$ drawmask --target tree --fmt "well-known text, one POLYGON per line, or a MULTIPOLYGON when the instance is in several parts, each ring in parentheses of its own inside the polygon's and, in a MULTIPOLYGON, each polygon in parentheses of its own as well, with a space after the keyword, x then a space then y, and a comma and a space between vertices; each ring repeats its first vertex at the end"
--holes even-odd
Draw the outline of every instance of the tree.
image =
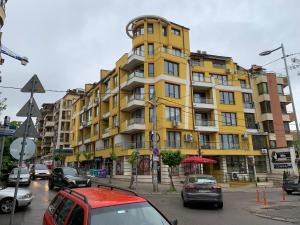
POLYGON ((76 162, 76 166, 78 170, 79 167, 79 161, 81 153, 80 152, 76 152, 75 154, 76 162))
POLYGON ((7 106, 5 102, 6 102, 6 100, 8 99, 4 98, 0 100, 0 115, 2 111, 6 110, 7 106))
MULTIPOLYGON (((129 188, 132 189, 133 189, 134 179, 134 166, 135 164, 137 169, 138 155, 140 154, 136 151, 133 151, 130 156, 129 155, 128 161, 131 165, 131 176, 129 188)), ((136 172, 137 174, 137 171, 136 172)))
POLYGON ((112 183, 113 169, 113 162, 117 160, 118 158, 113 149, 110 155, 111 161, 110 165, 109 163, 110 169, 109 182, 110 184, 112 183))
POLYGON ((84 159, 85 158, 88 162, 88 169, 90 169, 90 162, 93 158, 93 153, 91 152, 83 152, 84 159))
POLYGON ((182 156, 180 151, 179 150, 175 151, 169 150, 162 150, 160 154, 162 158, 162 162, 169 167, 168 170, 170 179, 171 189, 172 191, 176 191, 176 189, 173 180, 172 175, 174 167, 179 166, 182 160, 182 156))

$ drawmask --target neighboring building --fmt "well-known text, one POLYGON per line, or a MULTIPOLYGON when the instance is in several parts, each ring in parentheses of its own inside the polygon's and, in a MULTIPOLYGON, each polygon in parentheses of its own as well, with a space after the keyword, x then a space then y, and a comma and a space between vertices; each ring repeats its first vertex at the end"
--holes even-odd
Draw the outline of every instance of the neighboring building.
MULTIPOLYGON (((0 30, 1 30, 4 24, 4 23, 6 16, 5 9, 5 5, 7 1, 8 0, 0 0, 0 30)), ((1 57, 1 53, 0 55, 0 65, 2 65, 4 61, 1 57)), ((1 44, 2 33, 0 33, 0 46, 1 44)))
MULTIPOLYGON (((127 35, 132 38, 132 51, 123 55, 115 64, 115 68, 110 71, 101 69, 100 82, 92 84, 86 84, 85 89, 86 95, 73 103, 72 126, 72 144, 76 154, 66 158, 66 162, 71 164, 77 161, 77 153, 82 154, 78 157, 82 165, 86 164, 89 160, 85 158, 83 152, 91 152, 94 156, 94 165, 98 168, 108 168, 112 151, 119 157, 113 166, 113 173, 116 177, 129 178, 131 174, 131 166, 128 162, 128 157, 133 151, 138 150, 140 154, 138 166, 139 181, 151 182, 152 152, 151 136, 153 107, 150 103, 155 92, 157 106, 157 136, 159 140, 157 144, 160 151, 166 149, 179 149, 185 155, 200 155, 218 160, 216 165, 204 165, 203 172, 215 175, 219 181, 227 181, 235 177, 242 179, 255 178, 256 172, 265 175, 267 171, 266 156, 262 149, 267 148, 267 135, 261 130, 259 125, 260 119, 256 113, 253 101, 253 92, 248 72, 233 61, 231 57, 211 55, 201 51, 190 53, 189 28, 170 22, 163 18, 152 16, 145 16, 134 19, 126 26, 127 35)), ((167 166, 159 162, 158 180, 162 182, 169 182, 167 166)), ((192 172, 197 169, 182 165, 174 172, 175 179, 181 177, 186 172, 192 172)))

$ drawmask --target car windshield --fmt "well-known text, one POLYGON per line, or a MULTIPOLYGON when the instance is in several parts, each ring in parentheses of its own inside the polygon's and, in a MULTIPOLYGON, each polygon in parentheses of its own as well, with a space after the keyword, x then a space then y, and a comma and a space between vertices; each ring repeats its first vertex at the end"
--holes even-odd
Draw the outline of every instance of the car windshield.
POLYGON ((93 209, 91 219, 91 225, 131 225, 135 224, 150 225, 170 225, 170 223, 156 210, 147 202, 139 203, 121 205, 117 206, 108 207, 93 209))
MULTIPOLYGON (((21 168, 21 173, 19 174, 28 174, 29 173, 27 168, 21 168)), ((11 173, 13 174, 17 174, 18 172, 18 168, 14 168, 11 173)))
POLYGON ((190 178, 189 179, 189 183, 202 184, 212 184, 216 183, 216 180, 214 178, 206 177, 192 177, 190 178))
POLYGON ((47 170, 48 169, 46 165, 40 164, 36 164, 35 167, 36 170, 47 170))
POLYGON ((78 173, 76 169, 68 167, 64 168, 63 167, 63 171, 64 175, 69 175, 74 176, 78 175, 78 173))

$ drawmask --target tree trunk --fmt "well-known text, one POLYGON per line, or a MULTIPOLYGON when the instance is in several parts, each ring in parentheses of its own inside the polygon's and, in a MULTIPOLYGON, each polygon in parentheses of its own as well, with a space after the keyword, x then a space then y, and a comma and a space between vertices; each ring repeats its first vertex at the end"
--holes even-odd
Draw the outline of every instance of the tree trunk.
POLYGON ((175 186, 174 185, 172 177, 172 169, 174 168, 170 167, 169 168, 169 173, 171 188, 172 190, 176 190, 175 186))
POLYGON ((113 170, 113 160, 110 164, 110 171, 109 180, 109 184, 113 183, 112 182, 113 170))
POLYGON ((132 189, 133 189, 134 179, 135 181, 133 171, 133 164, 132 166, 131 170, 132 168, 131 175, 131 176, 129 188, 132 189))

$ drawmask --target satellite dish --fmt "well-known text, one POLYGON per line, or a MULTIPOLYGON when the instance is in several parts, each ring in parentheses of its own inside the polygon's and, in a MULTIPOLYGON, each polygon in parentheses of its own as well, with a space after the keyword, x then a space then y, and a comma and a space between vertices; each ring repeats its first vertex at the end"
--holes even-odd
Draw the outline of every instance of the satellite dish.
MULTIPOLYGON (((21 152, 22 146, 23 138, 18 138, 12 142, 10 146, 10 153, 12 156, 14 158, 18 160, 20 159, 21 152)), ((26 160, 32 158, 33 155, 35 154, 36 146, 33 140, 26 138, 26 144, 24 148, 24 151, 23 160, 26 160)))

